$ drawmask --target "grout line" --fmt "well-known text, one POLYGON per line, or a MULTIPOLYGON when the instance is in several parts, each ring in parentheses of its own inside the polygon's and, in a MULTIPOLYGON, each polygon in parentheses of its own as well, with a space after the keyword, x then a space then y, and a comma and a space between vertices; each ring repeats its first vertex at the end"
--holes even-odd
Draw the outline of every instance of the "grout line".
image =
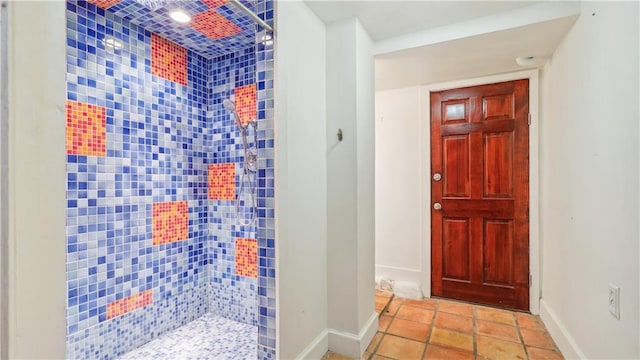
POLYGON ((477 307, 474 305, 472 305, 472 309, 473 329, 473 335, 472 333, 473 339, 473 354, 475 359, 479 356, 478 353, 477 338, 478 334, 477 333, 478 327, 477 320, 478 320, 476 315, 477 313, 477 307))
POLYGON ((525 356, 527 360, 530 359, 528 351, 526 346, 524 340, 521 330, 519 322, 517 320, 517 316, 516 318, 515 313, 512 312, 512 315, 515 321, 516 325, 517 332, 522 346, 524 351, 525 356))
POLYGON ((423 350, 422 359, 424 359, 426 355, 427 350, 429 346, 432 334, 435 327, 435 320, 440 304, 439 300, 435 299, 435 305, 433 311, 431 324, 430 324, 426 340, 425 341, 425 345, 423 350))
MULTIPOLYGON (((382 336, 379 341, 374 348, 371 353, 369 359, 370 359, 374 358, 372 357, 376 355, 382 356, 376 353, 387 335, 387 331, 394 319, 399 309, 399 305, 393 315, 386 315, 384 316, 389 316, 391 318, 385 329, 381 331, 379 327, 377 332, 382 333, 382 336)), ((392 299, 388 303, 384 310, 382 311, 380 316, 382 316, 382 314, 391 304, 395 297, 395 293, 392 299)))

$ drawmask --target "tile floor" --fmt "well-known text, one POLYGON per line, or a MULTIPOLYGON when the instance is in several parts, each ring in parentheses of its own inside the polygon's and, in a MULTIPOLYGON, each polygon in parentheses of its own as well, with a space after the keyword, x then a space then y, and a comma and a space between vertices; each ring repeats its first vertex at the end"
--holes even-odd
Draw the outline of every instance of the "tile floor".
MULTIPOLYGON (((394 298, 381 313, 379 330, 364 355, 364 359, 399 359, 404 360, 421 359, 500 360, 504 359, 541 360, 562 360, 562 356, 539 318, 528 314, 475 305, 454 301, 431 299, 420 301, 394 298)), ((325 358, 333 360, 347 359, 339 354, 328 353, 325 358)), ((377 291, 376 296, 376 307, 390 297, 382 299, 377 291)))
POLYGON ((207 313, 201 317, 158 338, 124 355, 119 359, 164 359, 168 360, 185 359, 257 359, 257 327, 222 318, 211 313, 207 313))

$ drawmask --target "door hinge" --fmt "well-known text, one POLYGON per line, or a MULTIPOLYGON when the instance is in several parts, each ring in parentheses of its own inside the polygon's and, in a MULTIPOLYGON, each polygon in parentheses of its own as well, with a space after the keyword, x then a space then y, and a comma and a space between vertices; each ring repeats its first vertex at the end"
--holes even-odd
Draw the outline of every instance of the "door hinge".
POLYGON ((533 275, 529 274, 529 287, 533 286, 532 285, 532 276, 533 275))
POLYGON ((528 115, 528 125, 530 126, 532 121, 532 117, 530 112, 528 115))

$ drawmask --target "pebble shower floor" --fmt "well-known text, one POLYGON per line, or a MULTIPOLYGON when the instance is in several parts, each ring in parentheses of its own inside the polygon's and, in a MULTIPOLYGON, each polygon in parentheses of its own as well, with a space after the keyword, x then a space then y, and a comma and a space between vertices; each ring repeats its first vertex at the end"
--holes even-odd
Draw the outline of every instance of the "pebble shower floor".
POLYGON ((128 353, 119 359, 126 360, 153 359, 157 360, 192 359, 209 359, 213 360, 226 359, 255 359, 257 352, 257 327, 233 321, 208 313, 197 320, 193 321, 146 344, 139 348, 128 353))

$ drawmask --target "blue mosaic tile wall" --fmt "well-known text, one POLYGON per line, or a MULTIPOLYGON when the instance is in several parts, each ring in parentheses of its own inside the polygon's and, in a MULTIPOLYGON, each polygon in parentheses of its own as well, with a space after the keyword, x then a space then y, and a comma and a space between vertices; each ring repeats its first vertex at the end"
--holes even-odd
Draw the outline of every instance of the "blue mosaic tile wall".
POLYGON ((166 299, 207 282, 202 267, 206 262, 205 248, 208 216, 206 159, 204 149, 206 118, 206 59, 189 51, 189 88, 150 75, 150 33, 108 13, 101 12, 93 5, 81 2, 67 5, 67 98, 71 100, 106 108, 106 156, 67 155, 67 229, 68 335, 105 321, 107 304, 152 288, 154 300, 166 299), (157 246, 151 244, 151 210, 153 202, 187 200, 189 208, 189 239, 157 246), (108 49, 100 42, 105 33, 118 33, 125 44, 121 50, 108 49))
MULTIPOLYGON (((275 211, 274 176, 274 57, 273 44, 259 42, 257 48, 256 72, 258 110, 258 149, 259 168, 258 173, 258 225, 257 230, 258 254, 258 359, 276 359, 276 304, 275 211)), ((274 0, 259 0, 255 9, 258 16, 272 26, 274 25, 274 0)), ((265 39, 266 33, 262 31, 257 34, 257 39, 265 39)))
MULTIPOLYGON (((132 349, 163 333, 211 311, 235 320, 259 325, 259 358, 275 358, 275 271, 273 208, 273 55, 271 46, 252 46, 212 59, 205 58, 188 50, 188 87, 151 75, 151 32, 88 3, 69 1, 67 5, 67 96, 69 100, 106 108, 106 150, 104 156, 67 155, 67 281, 68 291, 67 358, 112 358, 132 349), (248 227, 237 223, 233 201, 207 199, 207 167, 209 163, 236 162, 236 189, 240 187, 243 155, 239 133, 221 102, 232 94, 234 87, 254 83, 258 84, 258 151, 260 169, 257 174, 259 215, 256 223, 248 227), (155 202, 186 201, 188 205, 188 240, 152 246, 152 207, 155 202), (236 237, 258 238, 258 279, 234 275, 233 242, 236 237), (151 304, 112 319, 106 319, 107 305, 146 291, 154 293, 151 304), (122 40, 124 47, 119 50, 104 47, 101 40, 106 34, 122 40)), ((258 1, 255 9, 271 23, 273 17, 272 1, 258 1)), ((249 199, 244 197, 240 211, 242 223, 251 217, 249 199)))
MULTIPOLYGON (((255 239, 257 221, 251 224, 252 210, 251 206, 250 183, 256 184, 256 173, 250 173, 248 177, 243 177, 244 165, 244 149, 239 129, 230 113, 222 105, 223 99, 234 99, 234 89, 255 83, 255 46, 212 59, 209 66, 209 79, 208 86, 211 92, 209 103, 209 117, 212 121, 209 131, 209 137, 212 147, 210 163, 235 163, 236 181, 236 192, 241 200, 241 205, 238 209, 238 218, 236 218, 236 206, 234 201, 212 200, 209 207, 209 219, 214 219, 209 224, 209 236, 208 251, 210 284, 211 288, 210 311, 232 319, 253 325, 257 325, 257 279, 238 275, 235 271, 235 238, 255 239)), ((248 144, 251 149, 256 147, 253 128, 248 126, 248 144)))

